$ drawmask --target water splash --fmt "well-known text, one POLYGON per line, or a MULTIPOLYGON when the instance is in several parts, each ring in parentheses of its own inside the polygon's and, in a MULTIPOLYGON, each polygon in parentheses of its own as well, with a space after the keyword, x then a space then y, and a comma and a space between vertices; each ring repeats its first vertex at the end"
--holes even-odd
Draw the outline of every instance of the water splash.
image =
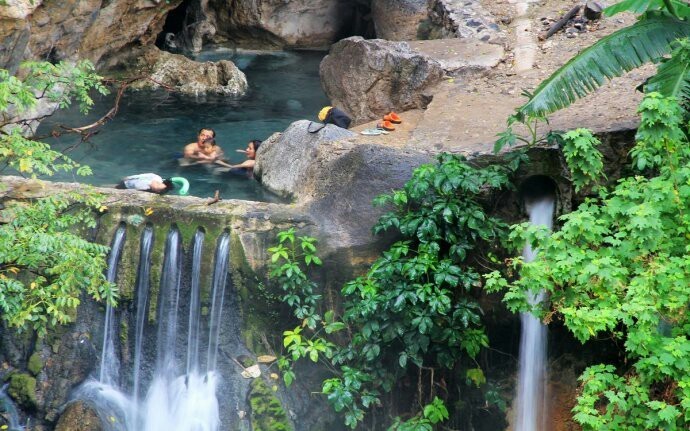
MULTIPOLYGON (((519 362, 517 402, 517 419, 515 431, 532 431, 545 430, 546 409, 545 404, 546 358, 547 336, 546 326, 537 318, 529 313, 521 313, 521 320, 522 327, 521 332, 519 362)), ((527 204, 527 210, 530 217, 530 223, 534 225, 543 225, 551 229, 553 224, 554 202, 553 198, 548 198, 527 204)), ((536 256, 538 250, 533 250, 528 243, 524 249, 522 255, 525 262, 532 262, 536 256)), ((546 296, 543 291, 529 297, 529 303, 533 305, 542 302, 546 296)))
MULTIPOLYGON (((208 339, 209 343, 206 373, 200 373, 199 347, 201 336, 200 278, 204 235, 202 231, 197 231, 192 247, 192 275, 189 306, 189 322, 182 322, 183 318, 178 312, 179 307, 185 304, 181 299, 182 253, 180 235, 178 229, 172 229, 167 236, 157 309, 157 354, 153 378, 144 401, 139 399, 145 328, 149 298, 149 281, 153 232, 148 226, 142 235, 137 283, 137 319, 135 333, 135 351, 133 369, 133 387, 130 397, 118 388, 116 379, 90 380, 83 384, 76 393, 76 398, 86 401, 95 408, 105 429, 109 431, 218 431, 220 427, 219 407, 216 392, 220 377, 215 370, 220 336, 220 327, 229 257, 229 234, 225 233, 219 238, 216 249, 208 339), (186 369, 180 375, 180 360, 185 351, 177 348, 184 338, 187 342, 186 357, 186 369), (177 334, 185 329, 189 330, 187 334, 177 334)), ((104 343, 104 353, 110 344, 104 343)))

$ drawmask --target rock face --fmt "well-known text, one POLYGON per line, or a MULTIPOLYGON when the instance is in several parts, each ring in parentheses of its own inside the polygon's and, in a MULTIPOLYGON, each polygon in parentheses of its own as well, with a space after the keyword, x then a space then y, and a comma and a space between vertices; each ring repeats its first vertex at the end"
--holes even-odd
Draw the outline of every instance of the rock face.
POLYGON ((98 0, 68 0, 55 2, 18 0, 9 2, 9 7, 0 7, 0 67, 13 69, 24 59, 47 59, 52 61, 65 59, 84 58, 89 59, 98 65, 108 61, 109 57, 116 54, 125 47, 135 44, 148 45, 152 44, 161 29, 167 12, 178 4, 181 0, 174 0, 170 2, 159 2, 152 0, 113 0, 109 2, 98 0))
POLYGON ((248 0, 239 1, 218 2, 212 6, 215 10, 219 34, 246 46, 263 46, 325 49, 338 38, 349 25, 354 11, 352 0, 248 0))
POLYGON ((418 38, 420 30, 420 24, 428 19, 427 0, 372 0, 371 7, 371 11, 374 22, 376 34, 378 38, 395 41, 414 40, 418 38))
POLYGON ((340 41, 332 46, 328 56, 324 58, 320 66, 320 76, 326 94, 334 106, 341 108, 350 115, 355 124, 378 118, 390 111, 400 111, 426 107, 431 100, 430 89, 443 79, 444 70, 437 61, 413 51, 406 42, 390 42, 378 39, 366 40, 360 37, 351 37, 340 41))
MULTIPOLYGON (((256 176, 260 178, 263 185, 275 191, 295 198, 299 204, 305 205, 310 216, 321 228, 320 237, 324 239, 323 246, 328 247, 336 244, 340 247, 355 248, 376 242, 371 233, 371 228, 381 214, 381 210, 371 206, 372 199, 380 194, 402 186, 409 178, 414 168, 431 160, 429 156, 418 152, 389 148, 382 145, 363 145, 350 142, 356 135, 346 130, 330 125, 315 133, 308 132, 310 121, 303 120, 294 123, 283 133, 274 135, 262 144, 257 155, 256 176)), ((376 254, 376 246, 370 248, 371 253, 376 254)))
POLYGON ((432 27, 428 35, 430 39, 458 37, 463 38, 475 38, 484 42, 501 43, 505 40, 505 35, 500 29, 492 15, 484 9, 479 0, 430 0, 429 7, 429 16, 432 27))
POLYGON ((239 97, 245 94, 248 87, 245 75, 231 61, 223 60, 216 62, 210 62, 198 63, 184 56, 159 50, 155 47, 145 51, 144 55, 139 58, 140 63, 139 69, 150 76, 152 80, 143 80, 132 87, 137 88, 156 88, 160 87, 156 82, 166 85, 181 93, 196 96, 211 93, 228 95, 234 97, 239 97))

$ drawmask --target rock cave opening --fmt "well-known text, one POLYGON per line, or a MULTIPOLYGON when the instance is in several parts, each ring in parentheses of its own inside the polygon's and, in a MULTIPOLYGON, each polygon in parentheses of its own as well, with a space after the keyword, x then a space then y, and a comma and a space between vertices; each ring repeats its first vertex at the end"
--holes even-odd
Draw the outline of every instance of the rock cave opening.
POLYGON ((547 175, 536 174, 526 178, 519 186, 519 199, 523 212, 526 212, 528 207, 532 204, 549 198, 558 203, 559 190, 556 181, 547 175))
POLYGON ((350 19, 343 24, 337 38, 339 40, 353 36, 360 36, 366 39, 373 39, 377 37, 372 13, 372 0, 350 0, 352 11, 350 19))
POLYGON ((182 48, 177 40, 179 36, 183 31, 186 24, 187 16, 190 4, 195 0, 183 0, 177 7, 173 9, 167 14, 162 30, 157 36, 155 44, 158 48, 169 51, 174 52, 178 51, 182 48))

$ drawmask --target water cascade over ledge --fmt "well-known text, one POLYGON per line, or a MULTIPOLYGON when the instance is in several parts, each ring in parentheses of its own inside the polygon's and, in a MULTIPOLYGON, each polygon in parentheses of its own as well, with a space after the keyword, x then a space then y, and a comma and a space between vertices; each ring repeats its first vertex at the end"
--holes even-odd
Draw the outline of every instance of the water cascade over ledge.
MULTIPOLYGON (((114 345, 116 322, 115 312, 110 307, 106 310, 102 356, 99 379, 90 379, 77 390, 74 397, 90 404, 97 411, 105 430, 114 431, 158 431, 165 430, 188 431, 218 431, 221 425, 218 400, 215 393, 220 380, 216 368, 230 250, 230 236, 228 232, 221 233, 216 245, 208 317, 202 317, 201 290, 202 254, 205 234, 200 228, 194 235, 191 248, 191 277, 187 290, 183 285, 183 251, 180 231, 173 227, 167 235, 156 308, 156 343, 154 367, 147 367, 147 347, 151 334, 147 332, 148 307, 153 298, 149 291, 153 237, 153 229, 146 227, 142 234, 136 286, 136 326, 134 330, 134 359, 130 376, 118 375, 119 363, 114 345), (200 358, 200 349, 206 346, 206 339, 208 348, 206 357, 200 358), (150 377, 147 392, 142 392, 146 387, 147 370, 150 377)), ((125 225, 116 230, 109 260, 108 279, 114 281, 124 239, 125 225)))
MULTIPOLYGON (((530 313, 521 313, 521 330, 517 395, 516 399, 517 405, 516 431, 545 431, 546 415, 546 392, 545 388, 546 376, 547 329, 538 318, 530 313)), ((526 203, 526 208, 532 225, 544 225, 550 229, 553 227, 554 203, 553 197, 549 197, 526 203)), ((538 252, 526 243, 522 255, 525 262, 532 262, 538 252)), ((542 302, 545 297, 544 291, 533 295, 528 301, 533 305, 542 302)))

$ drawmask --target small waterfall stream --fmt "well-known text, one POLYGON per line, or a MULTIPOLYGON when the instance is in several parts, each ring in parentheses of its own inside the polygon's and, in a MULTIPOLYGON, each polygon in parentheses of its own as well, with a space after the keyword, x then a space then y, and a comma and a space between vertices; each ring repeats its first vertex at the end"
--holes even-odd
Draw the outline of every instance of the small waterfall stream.
MULTIPOLYGON (((103 342, 99 380, 101 383, 111 385, 118 380, 119 361, 115 349, 113 340, 116 335, 113 308, 110 304, 106 304, 106 309, 103 342)), ((116 278, 118 264, 121 256, 125 235, 126 229, 125 225, 120 225, 115 234, 111 246, 111 250, 108 259, 106 277, 107 281, 114 283, 116 278)))
MULTIPOLYGON (((220 429, 219 404, 215 393, 220 380, 216 370, 216 365, 221 328, 221 321, 230 250, 230 235, 226 232, 219 237, 217 242, 208 320, 208 333, 202 330, 207 324, 202 321, 201 292, 202 253, 205 234, 201 229, 196 232, 191 249, 192 267, 188 303, 182 294, 187 292, 182 285, 183 252, 180 232, 175 228, 171 229, 166 240, 157 307, 155 364, 146 396, 141 400, 141 390, 146 381, 143 371, 147 353, 147 326, 153 230, 148 226, 142 233, 136 291, 136 320, 131 390, 127 392, 120 386, 116 371, 110 368, 111 364, 118 364, 114 341, 114 311, 106 312, 102 363, 99 381, 89 379, 77 392, 77 398, 87 401, 97 410, 106 430, 129 431, 216 431, 220 429), (208 356, 206 360, 206 372, 201 372, 200 353, 201 341, 208 339, 208 356), (189 314, 179 312, 189 305, 189 314)), ((125 228, 123 224, 115 233, 108 272, 115 275, 121 251, 125 228)))
MULTIPOLYGON (((546 377, 547 329, 538 318, 529 313, 521 313, 521 331, 519 361, 517 401, 517 414, 515 431, 546 431, 545 424, 547 410, 545 405, 546 397, 545 387, 546 377)), ((551 229, 553 224, 554 204, 553 198, 545 198, 527 203, 527 211, 532 225, 543 225, 551 229)), ((525 262, 530 262, 534 260, 537 250, 533 250, 528 243, 522 253, 525 262)), ((530 298, 530 304, 537 304, 544 300, 545 296, 542 291, 530 298)))
POLYGON ((20 424, 19 420, 19 416, 15 405, 11 398, 7 394, 7 389, 9 385, 5 383, 0 391, 0 410, 4 415, 8 423, 8 428, 2 428, 8 431, 23 431, 24 427, 20 424))

